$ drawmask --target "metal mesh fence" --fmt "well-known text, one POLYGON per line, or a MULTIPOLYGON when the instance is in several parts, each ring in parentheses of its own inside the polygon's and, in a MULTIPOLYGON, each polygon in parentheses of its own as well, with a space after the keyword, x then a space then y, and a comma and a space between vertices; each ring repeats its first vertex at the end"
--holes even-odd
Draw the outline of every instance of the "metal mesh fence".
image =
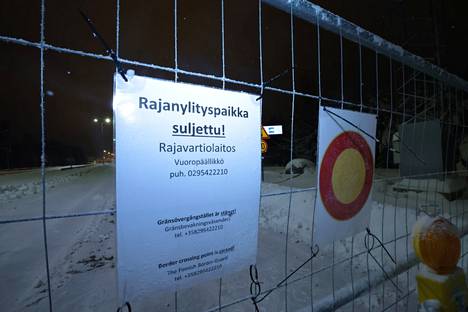
MULTIPOLYGON (((462 255, 459 266, 466 268, 465 182, 466 162, 458 148, 465 138, 465 93, 468 89, 466 82, 343 19, 305 1, 260 0, 247 6, 243 12, 232 12, 232 3, 222 0, 216 5, 217 11, 206 12, 210 37, 219 36, 211 42, 203 42, 208 52, 192 51, 188 42, 197 30, 189 30, 184 21, 191 18, 187 2, 174 0, 171 11, 172 33, 161 46, 173 50, 173 60, 134 59, 125 55, 126 48, 122 43, 123 24, 130 25, 123 17, 129 3, 115 2, 115 52, 120 64, 141 74, 179 81, 262 94, 262 123, 278 122, 284 126, 284 135, 271 140, 270 149, 263 162, 264 171, 259 222, 258 280, 262 286, 262 294, 272 294, 258 305, 263 311, 374 311, 401 310, 412 311, 416 309, 415 279, 418 263, 411 246, 411 228, 420 213, 444 215, 460 228, 462 235, 462 255), (316 169, 312 166, 299 175, 291 171, 284 174, 283 165, 297 157, 315 161, 316 154, 318 109, 321 105, 372 113, 378 115, 375 180, 373 190, 373 207, 370 229, 386 248, 376 244, 371 251, 365 246, 366 232, 335 243, 323 249, 306 266, 300 266, 312 255, 316 177, 316 169), (434 139, 430 121, 439 129, 443 166, 428 173, 419 171, 421 164, 426 165, 428 152, 423 146, 434 139), (238 38, 230 36, 229 31, 242 25, 235 24, 236 14, 247 14, 250 28, 238 38), (243 59, 238 54, 256 52, 246 63, 229 61, 243 59), (294 275, 283 283, 278 283, 294 271, 294 275), (278 57, 289 60, 276 63, 278 57), (401 156, 400 170, 396 164, 401 156)), ((40 8, 40 40, 29 40, 1 34, 0 43, 6 47, 29 47, 39 51, 39 84, 38 115, 40 119, 40 181, 36 184, 41 210, 29 216, 12 213, 1 216, 0 226, 12 231, 29 222, 37 225, 30 234, 41 245, 35 257, 43 257, 44 276, 38 301, 33 295, 13 309, 68 310, 76 299, 87 301, 91 310, 104 310, 118 306, 113 297, 110 303, 84 290, 87 300, 79 293, 59 291, 66 281, 53 280, 57 270, 54 249, 59 244, 78 244, 59 240, 61 233, 56 231, 54 222, 113 222, 115 211, 112 197, 99 209, 80 209, 65 212, 48 209, 51 201, 56 200, 51 192, 55 176, 47 171, 48 119, 47 88, 56 82, 46 80, 49 65, 63 57, 62 65, 84 59, 85 65, 101 67, 108 85, 112 79, 112 60, 110 56, 79 48, 63 47, 47 41, 46 30, 47 1, 42 0, 40 8)), ((192 289, 184 289, 172 294, 155 294, 155 298, 141 298, 132 304, 136 310, 175 311, 237 311, 254 310, 249 290, 251 281, 247 270, 192 289)), ((112 296, 116 285, 97 285, 105 288, 112 296)), ((89 235, 89 241, 104 235, 97 230, 89 235)), ((100 279, 100 273, 92 270, 93 279, 100 279)), ((6 207, 11 199, 4 197, 6 207)), ((116 249, 110 245, 111 255, 116 249)), ((143 16, 152 13, 140 11, 143 16)), ((130 40, 127 32, 124 40, 130 40)))

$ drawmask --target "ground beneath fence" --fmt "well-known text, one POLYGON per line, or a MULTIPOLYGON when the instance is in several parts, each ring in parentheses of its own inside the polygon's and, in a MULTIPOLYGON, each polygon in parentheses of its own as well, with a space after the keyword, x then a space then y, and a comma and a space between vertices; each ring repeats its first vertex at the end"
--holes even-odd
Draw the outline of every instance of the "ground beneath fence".
MULTIPOLYGON (((56 311, 115 311, 115 218, 112 214, 62 219, 52 219, 47 222, 52 297, 56 311)), ((307 169, 300 175, 285 174, 282 167, 265 168, 265 180, 262 184, 262 197, 260 210, 257 266, 262 290, 273 288, 287 275, 311 256, 312 220, 315 197, 315 171, 307 169)), ((321 250, 317 258, 296 273, 286 287, 278 288, 264 301, 259 304, 261 311, 310 311, 310 305, 324 305, 342 302, 358 286, 366 285, 383 274, 378 265, 367 255, 362 234, 340 241, 321 250)), ((47 285, 42 225, 40 221, 6 224, 0 225, 0 276, 0 307, 10 307, 9 311, 44 311, 48 310, 47 285)), ((377 170, 373 193, 373 206, 370 229, 386 243, 386 247, 400 265, 412 257, 411 239, 408 235, 419 211, 439 209, 461 228, 466 226, 465 214, 466 199, 449 201, 437 193, 394 191, 392 187, 398 172, 394 170, 377 170)), ((63 215, 93 211, 104 211, 116 208, 114 191, 115 169, 111 164, 65 170, 56 170, 48 172, 47 215, 63 215)), ((224 311, 253 311, 249 290, 251 284, 247 267, 244 271, 229 275, 222 279, 206 282, 195 287, 177 291, 177 311, 198 311, 215 310, 220 301, 224 311)), ((37 189, 40 174, 36 169, 16 174, 0 176, 0 188, 5 191, 0 202, 0 220, 42 216, 42 198, 37 189)), ((339 311, 387 310, 406 309, 414 312, 416 303, 414 277, 417 271, 415 267, 392 278, 397 287, 389 281, 373 286, 371 292, 363 291, 359 298, 340 307, 339 311)), ((132 303, 136 311, 175 311, 176 294, 172 293, 157 293, 153 297, 137 298, 132 303)), ((389 273, 396 267, 380 247, 371 252, 389 273)), ((466 269, 464 258, 460 264, 466 269)))

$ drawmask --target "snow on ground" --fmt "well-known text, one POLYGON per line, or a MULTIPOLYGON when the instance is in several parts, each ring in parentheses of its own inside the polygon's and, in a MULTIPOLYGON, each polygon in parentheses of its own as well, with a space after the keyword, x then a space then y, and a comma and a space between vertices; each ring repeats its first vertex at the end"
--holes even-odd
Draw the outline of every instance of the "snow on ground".
MULTIPOLYGON (((101 215, 48 220, 47 229, 52 295, 55 311, 115 311, 115 220, 113 215, 101 215)), ((315 171, 308 169, 301 175, 284 174, 283 168, 265 168, 260 211, 257 267, 263 291, 274 286, 309 257, 312 237, 312 220, 315 197, 315 171), (289 225, 287 218, 289 209, 289 225)), ((342 295, 352 293, 353 280, 356 287, 382 275, 380 268, 365 251, 363 232, 350 239, 343 240, 320 250, 318 257, 298 271, 287 286, 276 290, 259 305, 261 311, 287 311, 300 311, 310 311, 311 292, 314 304, 332 305, 334 299, 337 303, 342 295), (351 263, 351 254, 355 255, 351 263)), ((48 311, 42 221, 0 224, 0 306, 9 307, 7 311, 48 311)), ((437 193, 395 192, 392 187, 398 172, 394 170, 382 170, 376 172, 376 181, 373 192, 373 207, 370 228, 384 243, 399 265, 412 257, 411 237, 407 237, 419 211, 441 211, 460 227, 466 227, 464 212, 467 200, 462 199, 450 202, 437 193)), ((47 215, 65 215, 74 213, 115 209, 114 166, 102 165, 65 170, 47 170, 47 215)), ((192 288, 180 290, 177 294, 177 311, 203 311, 217 307, 220 284, 222 305, 244 298, 245 300, 228 307, 222 311, 254 311, 249 297, 250 277, 247 269, 219 280, 209 281, 192 288)), ((42 215, 42 198, 38 190, 39 171, 33 170, 16 174, 0 175, 0 220, 36 217, 42 215)), ((404 298, 408 291, 413 289, 417 266, 393 279, 397 283, 401 294, 389 280, 371 289, 371 296, 366 292, 358 299, 341 307, 341 311, 381 310, 384 306, 396 311, 395 301, 399 310, 415 311, 416 301, 415 292, 404 298)), ((175 293, 159 293, 150 298, 144 298, 132 303, 135 311, 175 311, 175 293)), ((377 244, 373 254, 389 273, 396 267, 377 244)))
MULTIPOLYGON (((7 171, 0 171, 0 202, 11 200, 19 199, 23 197, 41 192, 41 187, 40 169, 34 169, 30 170, 26 170, 10 173, 7 171)), ((46 186, 48 190, 58 185, 85 174, 91 170, 89 166, 80 166, 75 168, 67 167, 58 167, 48 168, 46 172, 47 179, 46 180, 46 186), (63 172, 69 170, 69 172, 63 172)))
MULTIPOLYGON (((47 230, 52 292, 55 308, 59 311, 109 311, 113 303, 115 276, 114 269, 114 217, 109 215, 62 219, 55 219, 47 221, 47 230)), ((47 291, 42 221, 31 222, 4 224, 0 225, 0 273, 1 277, 0 290, 0 304, 4 307, 9 307, 8 311, 47 311, 47 291)), ((50 180, 46 197, 47 215, 51 216, 112 209, 115 205, 114 196, 114 169, 109 166, 97 166, 46 173, 50 180)), ((42 196, 38 192, 25 194, 14 199, 2 200, 0 204, 0 220, 36 217, 42 215, 42 196)), ((31 184, 39 180, 39 172, 32 171, 7 180, 2 176, 2 185, 14 190, 17 185, 31 184), (9 186, 4 181, 12 181, 9 186), (30 181, 23 176, 29 175, 30 181)))

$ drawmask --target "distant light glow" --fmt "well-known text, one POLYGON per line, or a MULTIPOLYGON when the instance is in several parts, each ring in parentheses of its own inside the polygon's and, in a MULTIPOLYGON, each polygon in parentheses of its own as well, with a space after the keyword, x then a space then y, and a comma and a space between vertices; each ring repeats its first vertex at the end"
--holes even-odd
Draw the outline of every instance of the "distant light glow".
POLYGON ((117 112, 117 113, 120 117, 119 121, 123 120, 126 122, 131 123, 135 121, 136 106, 134 104, 131 100, 125 99, 119 100, 121 99, 117 99, 115 105, 114 103, 114 108, 117 112))
POLYGON ((111 121, 111 119, 109 118, 105 118, 105 122, 108 123, 112 122, 111 121))
POLYGON ((99 121, 97 120, 99 119, 95 118, 94 117, 93 122, 97 123, 99 121))

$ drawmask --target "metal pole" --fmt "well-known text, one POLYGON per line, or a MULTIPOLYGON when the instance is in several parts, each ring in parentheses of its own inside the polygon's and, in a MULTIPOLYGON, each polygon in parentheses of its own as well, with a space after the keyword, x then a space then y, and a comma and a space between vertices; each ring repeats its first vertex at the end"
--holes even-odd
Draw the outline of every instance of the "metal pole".
POLYGON ((101 147, 99 152, 98 155, 103 155, 104 144, 103 127, 103 123, 101 120, 100 125, 101 130, 100 137, 100 147, 101 147))
POLYGON ((424 59, 405 50, 400 46, 394 44, 388 41, 325 9, 306 0, 261 0, 268 4, 289 14, 291 10, 291 6, 293 6, 293 11, 295 16, 313 24, 319 22, 321 27, 336 34, 340 34, 340 30, 343 37, 367 47, 381 54, 389 57, 413 68, 461 89, 468 91, 468 82, 455 75, 454 75, 435 65, 428 62, 424 59))
POLYGON ((263 162, 264 158, 262 155, 261 170, 261 181, 264 182, 264 166, 263 162))

